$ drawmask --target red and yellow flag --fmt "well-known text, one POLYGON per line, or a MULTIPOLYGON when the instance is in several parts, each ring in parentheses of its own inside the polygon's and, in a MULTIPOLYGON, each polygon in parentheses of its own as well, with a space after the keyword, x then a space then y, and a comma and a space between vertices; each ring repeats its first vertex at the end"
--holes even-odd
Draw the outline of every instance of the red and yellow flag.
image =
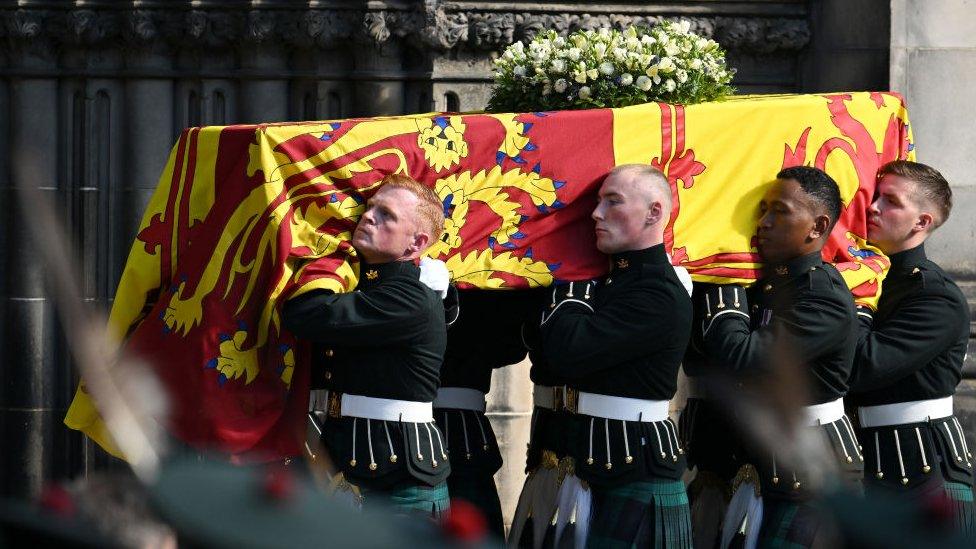
MULTIPOLYGON (((279 311, 285 299, 317 287, 343 292, 355 287, 358 273, 355 252, 347 243, 365 201, 385 174, 404 173, 432 186, 443 202, 446 230, 427 255, 444 260, 455 281, 470 288, 520 288, 590 278, 606 273, 607 261, 594 247, 591 213, 600 181, 615 164, 649 163, 663 170, 672 185, 674 207, 665 238, 674 263, 686 267, 697 280, 751 282, 759 275, 754 241, 759 199, 780 168, 803 164, 825 169, 839 183, 845 208, 823 255, 838 264, 855 294, 876 298, 887 260, 866 244, 866 208, 873 196, 877 167, 890 160, 915 157, 903 99, 891 93, 735 97, 723 102, 690 106, 650 104, 626 108, 513 114, 433 114, 321 122, 190 128, 180 135, 145 213, 119 285, 109 321, 114 337, 153 364, 172 397, 171 431, 183 441, 243 458, 271 458, 299 453, 296 429, 303 421, 309 383, 308 348, 281 329, 279 311)), ((111 452, 115 448, 82 385, 64 422, 86 433, 111 452)))

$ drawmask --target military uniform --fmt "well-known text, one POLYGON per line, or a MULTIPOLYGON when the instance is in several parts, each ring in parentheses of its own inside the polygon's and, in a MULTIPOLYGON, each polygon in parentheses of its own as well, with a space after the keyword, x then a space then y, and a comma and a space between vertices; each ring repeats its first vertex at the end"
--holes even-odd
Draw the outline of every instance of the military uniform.
POLYGON ((525 292, 523 322, 520 333, 522 341, 530 359, 530 378, 533 384, 533 409, 526 460, 526 479, 514 514, 508 540, 510 546, 531 547, 540 547, 545 544, 551 545, 554 532, 550 525, 557 511, 558 493, 562 483, 569 474, 567 454, 568 442, 571 437, 569 430, 569 415, 563 408, 564 378, 546 367, 546 359, 541 347, 539 324, 542 310, 550 304, 551 288, 540 288, 525 292))
POLYGON ((857 408, 866 463, 865 484, 868 496, 894 495, 923 500, 930 494, 944 491, 953 502, 957 526, 971 533, 976 532, 973 504, 973 458, 959 421, 953 416, 952 398, 960 378, 969 336, 969 307, 961 291, 939 266, 925 257, 924 245, 892 255, 876 314, 865 307, 858 308, 860 327, 850 401, 857 408))
MULTIPOLYGON (((727 371, 741 380, 761 377, 778 366, 770 358, 780 356, 801 361, 807 374, 806 384, 810 399, 803 410, 803 420, 823 438, 825 444, 832 450, 846 482, 857 489, 863 465, 863 457, 851 423, 844 413, 843 398, 847 392, 856 340, 855 308, 846 284, 833 266, 823 262, 819 251, 780 264, 767 265, 764 277, 748 292, 738 286, 701 285, 696 291, 696 343, 708 358, 722 364, 727 371)), ((791 543, 810 547, 821 525, 818 512, 807 504, 811 495, 804 489, 806 472, 784 468, 773 455, 761 451, 749 453, 759 475, 764 508, 759 544, 791 543)))
POLYGON ((527 302, 524 291, 484 291, 472 290, 460 292, 460 313, 448 332, 447 351, 441 373, 441 386, 434 402, 435 418, 442 431, 452 464, 452 470, 447 482, 453 499, 464 499, 475 505, 486 517, 490 530, 501 540, 504 536, 504 526, 499 497, 493 476, 501 467, 502 459, 492 427, 485 414, 486 394, 489 390, 493 369, 517 363, 527 354, 519 336, 523 315, 521 311, 527 302))
POLYGON ((611 272, 603 283, 578 283, 553 289, 554 298, 541 322, 541 345, 546 358, 545 371, 566 381, 563 404, 569 416, 566 454, 573 458, 576 474, 584 483, 578 502, 591 492, 592 508, 589 525, 582 523, 588 505, 577 503, 576 536, 585 538, 590 547, 621 543, 662 547, 691 547, 691 533, 687 496, 681 476, 686 467, 675 424, 668 418, 669 402, 676 392, 678 370, 690 336, 692 308, 689 296, 667 257, 663 243, 649 248, 616 254, 611 259, 611 272))
POLYGON ((285 327, 299 337, 313 341, 313 390, 312 413, 329 456, 347 481, 360 489, 368 502, 372 493, 381 493, 402 511, 413 510, 438 515, 448 507, 448 489, 445 481, 450 471, 445 440, 433 417, 432 403, 437 391, 446 345, 445 310, 439 296, 419 281, 420 271, 412 262, 393 262, 374 265, 361 263, 359 284, 355 292, 340 294, 314 290, 288 300, 282 314, 285 327))

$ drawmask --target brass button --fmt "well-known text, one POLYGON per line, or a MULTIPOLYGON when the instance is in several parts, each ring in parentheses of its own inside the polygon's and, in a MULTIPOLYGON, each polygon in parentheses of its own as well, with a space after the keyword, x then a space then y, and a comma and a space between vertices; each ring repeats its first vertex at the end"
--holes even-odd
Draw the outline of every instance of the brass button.
POLYGON ((331 357, 330 358, 334 356, 334 350, 330 349, 328 349, 324 351, 324 355, 327 357, 331 357))
POLYGON ((331 371, 326 371, 324 375, 324 377, 326 380, 330 380, 332 378, 332 374, 331 371))

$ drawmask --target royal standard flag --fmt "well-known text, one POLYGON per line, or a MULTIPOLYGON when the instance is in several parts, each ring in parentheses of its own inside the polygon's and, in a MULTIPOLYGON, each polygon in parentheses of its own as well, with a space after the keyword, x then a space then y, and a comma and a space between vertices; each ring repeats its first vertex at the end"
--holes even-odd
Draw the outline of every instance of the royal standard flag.
MULTIPOLYGON (((885 161, 915 158, 905 105, 898 94, 865 92, 821 95, 746 96, 692 106, 649 104, 624 108, 514 114, 431 114, 336 121, 192 128, 182 132, 145 213, 122 276, 110 316, 110 329, 128 350, 150 360, 171 396, 170 432, 190 445, 219 451, 241 459, 272 459, 297 454, 309 387, 309 347, 281 328, 279 311, 286 298, 320 287, 342 293, 355 288, 358 273, 355 252, 347 242, 367 199, 387 173, 404 173, 433 187, 443 202, 446 229, 427 254, 444 261, 459 286, 490 289, 523 288, 601 276, 609 264, 595 248, 591 215, 599 184, 614 165, 647 162, 661 169, 671 182, 674 208, 666 232, 667 252, 697 280, 748 283, 760 276, 754 239, 760 198, 781 168, 807 164, 826 170, 839 184, 845 208, 823 253, 826 260, 836 263, 855 294, 868 301, 877 297, 887 260, 866 244, 866 210, 874 192, 876 171, 885 161)), ((64 421, 115 453, 115 448, 82 384, 64 421)))

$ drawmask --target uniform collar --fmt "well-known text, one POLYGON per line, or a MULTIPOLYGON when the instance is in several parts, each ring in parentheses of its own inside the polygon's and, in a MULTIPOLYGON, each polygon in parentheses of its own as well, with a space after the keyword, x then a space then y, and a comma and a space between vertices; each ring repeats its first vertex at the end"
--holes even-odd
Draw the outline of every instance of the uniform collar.
POLYGON ((775 263, 767 264, 764 269, 765 277, 772 280, 783 280, 795 277, 804 272, 811 270, 815 267, 823 264, 823 260, 820 251, 816 251, 781 263, 775 263))
POLYGON ((926 256, 923 243, 916 247, 893 254, 889 258, 891 262, 890 273, 911 273, 917 265, 926 260, 926 256))
POLYGON ((611 272, 622 272, 642 264, 671 264, 667 256, 663 243, 639 250, 622 252, 611 255, 611 272))
POLYGON ((359 288, 375 286, 385 279, 398 274, 406 274, 419 279, 419 267, 411 261, 393 261, 384 263, 372 264, 364 261, 360 263, 360 275, 359 288))

